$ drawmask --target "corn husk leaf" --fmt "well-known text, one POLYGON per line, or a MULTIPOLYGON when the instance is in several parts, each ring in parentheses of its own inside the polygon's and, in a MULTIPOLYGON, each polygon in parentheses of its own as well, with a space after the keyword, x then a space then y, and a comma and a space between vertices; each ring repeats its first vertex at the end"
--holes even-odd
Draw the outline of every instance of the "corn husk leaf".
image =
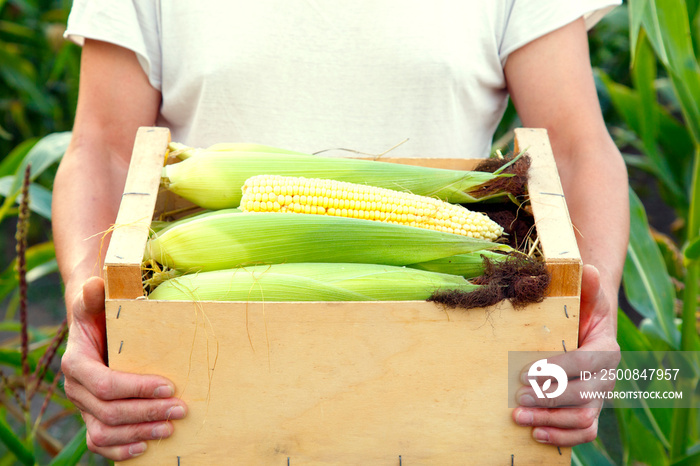
MULTIPOLYGON (((367 160, 288 154, 232 151, 210 151, 190 157, 181 162, 164 166, 162 177, 163 187, 206 209, 221 209, 239 206, 245 180, 253 176, 267 174, 271 175, 302 176, 308 178, 332 179, 370 185, 410 193, 438 198, 453 203, 470 203, 483 200, 470 195, 470 191, 501 176, 511 176, 483 172, 441 169, 367 160)), ((504 193, 492 193, 489 198, 507 195, 504 193)))
POLYGON ((227 301, 349 301, 426 300, 439 290, 454 290, 469 292, 478 287, 457 276, 424 271, 408 268, 372 264, 304 263, 244 267, 228 270, 205 272, 185 275, 164 282, 149 295, 149 299, 162 300, 227 301))
POLYGON ((484 256, 495 263, 505 260, 509 256, 506 254, 485 250, 475 252, 445 257, 430 261, 413 264, 407 266, 415 269, 462 276, 466 278, 472 278, 477 277, 483 274, 485 269, 484 256))
POLYGON ((480 250, 512 250, 506 245, 459 235, 377 221, 319 215, 309 215, 289 213, 229 213, 194 219, 161 232, 150 239, 147 244, 144 260, 152 259, 166 267, 187 271, 203 271, 262 264, 308 262, 371 263, 389 265, 407 265, 480 250))

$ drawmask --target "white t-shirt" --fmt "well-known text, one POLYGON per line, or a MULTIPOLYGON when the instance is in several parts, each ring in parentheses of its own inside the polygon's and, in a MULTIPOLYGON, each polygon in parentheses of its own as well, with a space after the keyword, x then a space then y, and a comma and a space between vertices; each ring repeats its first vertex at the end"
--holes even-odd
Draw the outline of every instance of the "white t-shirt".
POLYGON ((152 0, 74 0, 65 37, 81 45, 86 38, 109 42, 135 51, 152 85, 163 93, 158 125, 170 127, 173 140, 200 147, 220 142, 254 142, 310 152, 343 147, 377 155, 408 138, 389 156, 484 157, 490 153, 492 135, 506 107, 507 97, 503 67, 511 51, 584 15, 590 27, 622 0, 258 0, 254 1, 230 0, 168 1, 152 0))

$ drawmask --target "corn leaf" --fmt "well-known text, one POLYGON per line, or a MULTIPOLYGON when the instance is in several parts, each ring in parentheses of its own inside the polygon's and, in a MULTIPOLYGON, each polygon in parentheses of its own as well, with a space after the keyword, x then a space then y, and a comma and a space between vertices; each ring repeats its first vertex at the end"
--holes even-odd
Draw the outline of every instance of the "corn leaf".
POLYGON ((639 410, 629 410, 631 413, 627 427, 629 438, 630 455, 635 461, 643 464, 656 465, 664 465, 669 464, 669 459, 666 453, 666 448, 662 442, 659 432, 652 432, 644 426, 640 419, 639 410))
POLYGON ((615 466, 614 462, 607 453, 600 445, 599 440, 575 446, 572 450, 572 466, 615 466))
POLYGON ((293 263, 247 267, 185 275, 167 281, 157 287, 148 298, 159 300, 231 301, 350 301, 425 300, 438 290, 452 290, 471 291, 477 287, 470 284, 462 277, 408 268, 371 264, 309 263, 293 263))
POLYGON ((626 313, 619 309, 618 314, 618 329, 617 340, 620 347, 621 351, 646 351, 659 350, 662 348, 654 348, 645 334, 640 331, 627 315, 626 313))
POLYGON ((32 138, 24 141, 18 145, 0 161, 0 177, 14 175, 29 151, 34 146, 38 140, 38 138, 32 138))
MULTIPOLYGON (((30 200, 29 205, 30 210, 49 220, 51 219, 51 214, 52 192, 40 185, 35 183, 31 183, 29 189, 29 196, 30 200)), ((9 197, 11 193, 11 187, 14 181, 14 177, 8 176, 0 178, 0 197, 9 197)), ((19 203, 20 199, 17 199, 17 203, 19 203)))
MULTIPOLYGON (((29 247, 26 252, 26 266, 29 273, 36 268, 55 260, 55 252, 53 242, 45 242, 29 247)), ((0 273, 0 300, 4 299, 8 294, 17 289, 18 285, 17 273, 15 269, 15 265, 16 261, 14 261, 0 273)))
POLYGON ((674 89, 681 104, 682 112, 696 143, 700 143, 700 68, 693 47, 691 25, 685 0, 647 0, 630 3, 638 3, 631 12, 634 27, 641 14, 641 23, 646 31, 657 57, 666 69, 674 85, 674 89))
POLYGON ((651 327, 657 335, 667 342, 674 348, 678 348, 680 343, 680 334, 674 323, 674 305, 675 293, 672 282, 664 264, 663 258, 650 233, 648 222, 643 206, 634 192, 630 188, 630 208, 631 220, 630 241, 623 273, 623 283, 625 292, 629 302, 639 313, 650 319, 651 327))
POLYGON ((43 171, 61 159, 66 150, 71 137, 71 132, 64 132, 60 133, 53 133, 43 138, 30 149, 15 173, 11 185, 6 191, 4 202, 0 206, 0 221, 6 216, 9 209, 15 202, 20 192, 26 168, 31 163, 31 168, 30 181, 34 181, 43 171))
POLYGON ((27 165, 31 164, 31 171, 30 180, 33 181, 46 169, 61 159, 67 148, 71 138, 71 132, 60 132, 50 134, 38 141, 29 151, 21 164, 18 168, 15 174, 15 180, 10 191, 10 195, 19 192, 24 174, 27 165))
POLYGON ((700 259, 700 237, 696 237, 686 247, 683 252, 685 258, 690 261, 694 261, 700 259))
POLYGON ((87 452, 86 435, 86 428, 84 425, 65 446, 57 456, 51 461, 50 466, 66 466, 78 464, 83 455, 87 452))
POLYGON ((477 201, 468 191, 499 176, 491 173, 440 169, 365 160, 288 154, 211 151, 205 154, 195 155, 181 162, 165 166, 163 170, 163 184, 167 189, 204 208, 211 209, 220 209, 239 206, 242 186, 247 179, 253 176, 266 174, 271 175, 300 176, 310 178, 332 179, 363 184, 439 198, 454 203, 467 203, 477 201))
POLYGON ((152 237, 147 244, 145 259, 152 259, 168 267, 186 271, 202 271, 260 264, 306 262, 369 263, 389 265, 403 265, 433 260, 457 254, 494 249, 509 250, 509 246, 454 234, 384 222, 331 216, 268 212, 264 213, 238 213, 208 216, 188 222, 152 237))
POLYGON ((673 462, 671 466, 697 466, 700 462, 700 451, 687 455, 673 462))
POLYGON ((443 273, 462 276, 466 278, 473 278, 483 274, 485 269, 484 260, 486 258, 493 262, 497 262, 505 259, 509 256, 495 252, 485 250, 472 253, 454 255, 430 261, 407 265, 409 267, 421 270, 443 273))
MULTIPOLYGON (((653 107, 655 116, 648 119, 657 121, 659 126, 657 142, 664 152, 660 153, 652 142, 648 143, 652 151, 648 154, 653 173, 661 182, 671 195, 673 199, 673 205, 682 206, 687 209, 688 201, 686 192, 689 182, 690 162, 688 158, 675 158, 666 154, 687 154, 692 152, 692 139, 687 131, 657 103, 653 107)), ((613 82, 605 75, 601 73, 601 80, 604 84, 614 106, 630 128, 641 138, 645 130, 645 125, 642 121, 642 115, 646 112, 643 108, 642 99, 638 92, 625 86, 613 82)))
POLYGON ((31 466, 35 464, 34 454, 24 445, 19 437, 15 434, 10 426, 6 421, 3 416, 0 416, 0 441, 6 446, 8 450, 12 452, 22 464, 31 466))

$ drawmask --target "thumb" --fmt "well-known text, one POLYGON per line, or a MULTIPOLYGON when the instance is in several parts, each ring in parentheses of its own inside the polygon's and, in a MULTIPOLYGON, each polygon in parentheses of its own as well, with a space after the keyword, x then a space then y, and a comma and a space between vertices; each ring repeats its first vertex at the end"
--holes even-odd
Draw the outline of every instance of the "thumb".
POLYGON ((582 271, 581 298, 581 306, 584 307, 593 303, 600 298, 603 291, 601 287, 601 279, 599 270, 594 266, 590 264, 584 264, 582 271))
POLYGON ((85 312, 89 314, 104 313, 105 292, 104 279, 97 277, 90 277, 83 285, 82 296, 85 312))
POLYGON ((85 323, 100 323, 104 323, 104 310, 105 292, 103 279, 96 277, 90 277, 83 283, 82 290, 75 298, 72 306, 73 314, 73 318, 85 323))
POLYGON ((68 340, 72 339, 76 341, 89 342, 89 346, 94 348, 101 357, 105 360, 106 350, 105 342, 106 338, 104 301, 105 299, 104 280, 98 277, 91 277, 83 283, 82 290, 75 298, 72 306, 73 312, 73 320, 68 340))

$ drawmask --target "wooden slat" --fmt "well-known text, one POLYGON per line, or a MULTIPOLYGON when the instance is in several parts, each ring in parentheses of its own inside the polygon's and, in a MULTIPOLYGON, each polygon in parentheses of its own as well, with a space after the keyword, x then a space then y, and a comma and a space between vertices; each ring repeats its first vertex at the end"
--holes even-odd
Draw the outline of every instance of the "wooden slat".
POLYGON ((517 311, 507 304, 470 311, 446 310, 427 302, 369 303, 204 303, 136 301, 109 301, 107 315, 111 341, 109 358, 112 368, 143 373, 159 373, 177 382, 177 393, 189 406, 187 419, 174 422, 175 432, 170 439, 150 442, 147 454, 123 464, 177 464, 178 456, 182 464, 285 464, 288 457, 291 464, 398 464, 399 454, 406 465, 511 464, 511 454, 515 464, 569 464, 569 450, 539 444, 531 438, 531 429, 517 426, 512 422, 508 396, 508 381, 514 378, 508 371, 508 350, 557 351, 576 345, 576 298, 549 298, 545 303, 517 311))
POLYGON ((143 127, 138 130, 132 154, 132 158, 118 215, 113 229, 105 262, 104 273, 107 297, 113 299, 124 299, 135 298, 143 295, 140 268, 157 197, 161 174, 170 137, 170 131, 166 128, 143 127))
POLYGON ((546 130, 542 129, 520 128, 515 130, 515 152, 526 151, 533 162, 529 172, 528 189, 540 245, 544 256, 556 282, 550 289, 550 296, 578 296, 580 292, 580 284, 582 268, 580 254, 569 215, 567 206, 546 130))

